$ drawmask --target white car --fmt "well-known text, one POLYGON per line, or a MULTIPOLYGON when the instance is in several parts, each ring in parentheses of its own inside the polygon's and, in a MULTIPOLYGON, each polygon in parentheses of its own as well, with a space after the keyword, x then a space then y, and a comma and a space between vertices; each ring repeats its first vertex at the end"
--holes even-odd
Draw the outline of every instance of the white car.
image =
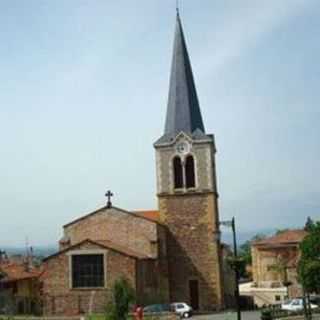
POLYGON ((174 312, 182 318, 188 318, 192 316, 192 311, 193 311, 191 307, 187 304, 183 302, 179 302, 177 303, 172 303, 171 306, 173 312, 174 312))
MULTIPOLYGON (((302 311, 303 309, 303 299, 299 298, 298 299, 294 299, 290 300, 287 301, 280 305, 282 310, 293 311, 291 312, 298 311, 302 311)), ((312 304, 310 305, 311 309, 315 309, 319 307, 318 306, 314 304, 312 304)))

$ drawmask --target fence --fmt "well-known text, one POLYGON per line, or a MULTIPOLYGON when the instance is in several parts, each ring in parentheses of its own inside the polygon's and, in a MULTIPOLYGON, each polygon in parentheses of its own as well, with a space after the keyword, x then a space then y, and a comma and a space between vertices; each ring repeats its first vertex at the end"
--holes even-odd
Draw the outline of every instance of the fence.
MULTIPOLYGON (((304 310, 294 311, 281 310, 280 305, 276 305, 278 306, 272 306, 271 308, 272 318, 275 319, 281 319, 294 316, 304 316, 304 310)), ((317 320, 320 316, 320 308, 316 308, 318 309, 312 309, 311 311, 312 315, 318 316, 316 318, 317 320)))
POLYGON ((100 313, 104 313, 107 303, 107 295, 105 291, 91 291, 89 295, 88 292, 86 292, 79 294, 78 293, 63 295, 54 295, 56 296, 47 295, 43 297, 43 313, 46 315, 68 315, 70 316, 82 314, 100 313))

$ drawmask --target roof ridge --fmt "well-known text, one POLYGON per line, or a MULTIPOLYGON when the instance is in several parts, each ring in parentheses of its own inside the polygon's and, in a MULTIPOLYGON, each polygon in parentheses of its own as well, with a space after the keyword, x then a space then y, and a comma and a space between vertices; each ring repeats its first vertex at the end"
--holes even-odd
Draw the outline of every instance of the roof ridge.
POLYGON ((160 222, 154 221, 145 217, 137 215, 134 211, 128 211, 124 209, 114 206, 110 207, 110 208, 105 205, 105 206, 102 207, 95 210, 80 217, 75 219, 68 223, 62 226, 65 228, 69 226, 87 218, 104 210, 108 210, 115 209, 122 212, 138 218, 144 219, 150 222, 161 224, 160 222))
POLYGON ((74 244, 66 248, 44 258, 43 260, 44 262, 48 260, 66 252, 84 243, 89 242, 105 248, 111 250, 124 254, 124 255, 139 259, 152 259, 152 257, 134 250, 123 247, 125 246, 119 245, 107 239, 103 240, 95 240, 88 238, 87 238, 74 244), (118 247, 118 248, 113 247, 113 249, 110 245, 110 247, 103 245, 103 243, 99 243, 99 241, 104 242, 102 241, 107 242, 114 245, 118 247))
POLYGON ((303 229, 290 229, 288 230, 284 230, 284 231, 277 234, 272 235, 266 238, 252 242, 253 246, 254 245, 275 244, 277 242, 281 244, 282 243, 288 243, 286 244, 292 243, 296 243, 300 241, 301 241, 300 237, 307 234, 307 232, 303 229), (290 235, 295 235, 298 237, 290 237, 290 235))

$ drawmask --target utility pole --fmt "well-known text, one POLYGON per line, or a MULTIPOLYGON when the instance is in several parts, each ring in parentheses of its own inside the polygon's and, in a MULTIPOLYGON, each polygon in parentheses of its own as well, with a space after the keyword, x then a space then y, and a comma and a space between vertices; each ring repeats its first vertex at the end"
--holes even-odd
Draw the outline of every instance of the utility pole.
POLYGON ((233 217, 231 223, 233 235, 233 248, 234 252, 235 268, 235 281, 236 285, 235 292, 236 301, 237 309, 237 320, 241 320, 241 308, 240 303, 239 284, 239 277, 240 279, 238 262, 237 245, 236 234, 235 221, 235 217, 233 217))
POLYGON ((233 267, 234 265, 235 277, 235 285, 236 285, 234 294, 235 294, 236 303, 237 319, 237 320, 241 320, 241 308, 240 304, 239 283, 240 276, 239 271, 239 262, 237 252, 237 245, 236 232, 235 221, 235 217, 233 217, 231 221, 221 221, 220 224, 221 225, 232 228, 233 238, 233 244, 234 262, 233 267))

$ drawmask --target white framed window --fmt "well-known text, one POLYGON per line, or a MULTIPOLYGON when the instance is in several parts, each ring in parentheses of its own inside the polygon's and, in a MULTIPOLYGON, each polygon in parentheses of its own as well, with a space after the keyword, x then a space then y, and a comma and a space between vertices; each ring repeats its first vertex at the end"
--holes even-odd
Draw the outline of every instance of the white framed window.
POLYGON ((69 283, 71 289, 103 288, 107 287, 106 286, 106 251, 98 250, 78 250, 69 252, 69 275, 70 279, 69 283))

